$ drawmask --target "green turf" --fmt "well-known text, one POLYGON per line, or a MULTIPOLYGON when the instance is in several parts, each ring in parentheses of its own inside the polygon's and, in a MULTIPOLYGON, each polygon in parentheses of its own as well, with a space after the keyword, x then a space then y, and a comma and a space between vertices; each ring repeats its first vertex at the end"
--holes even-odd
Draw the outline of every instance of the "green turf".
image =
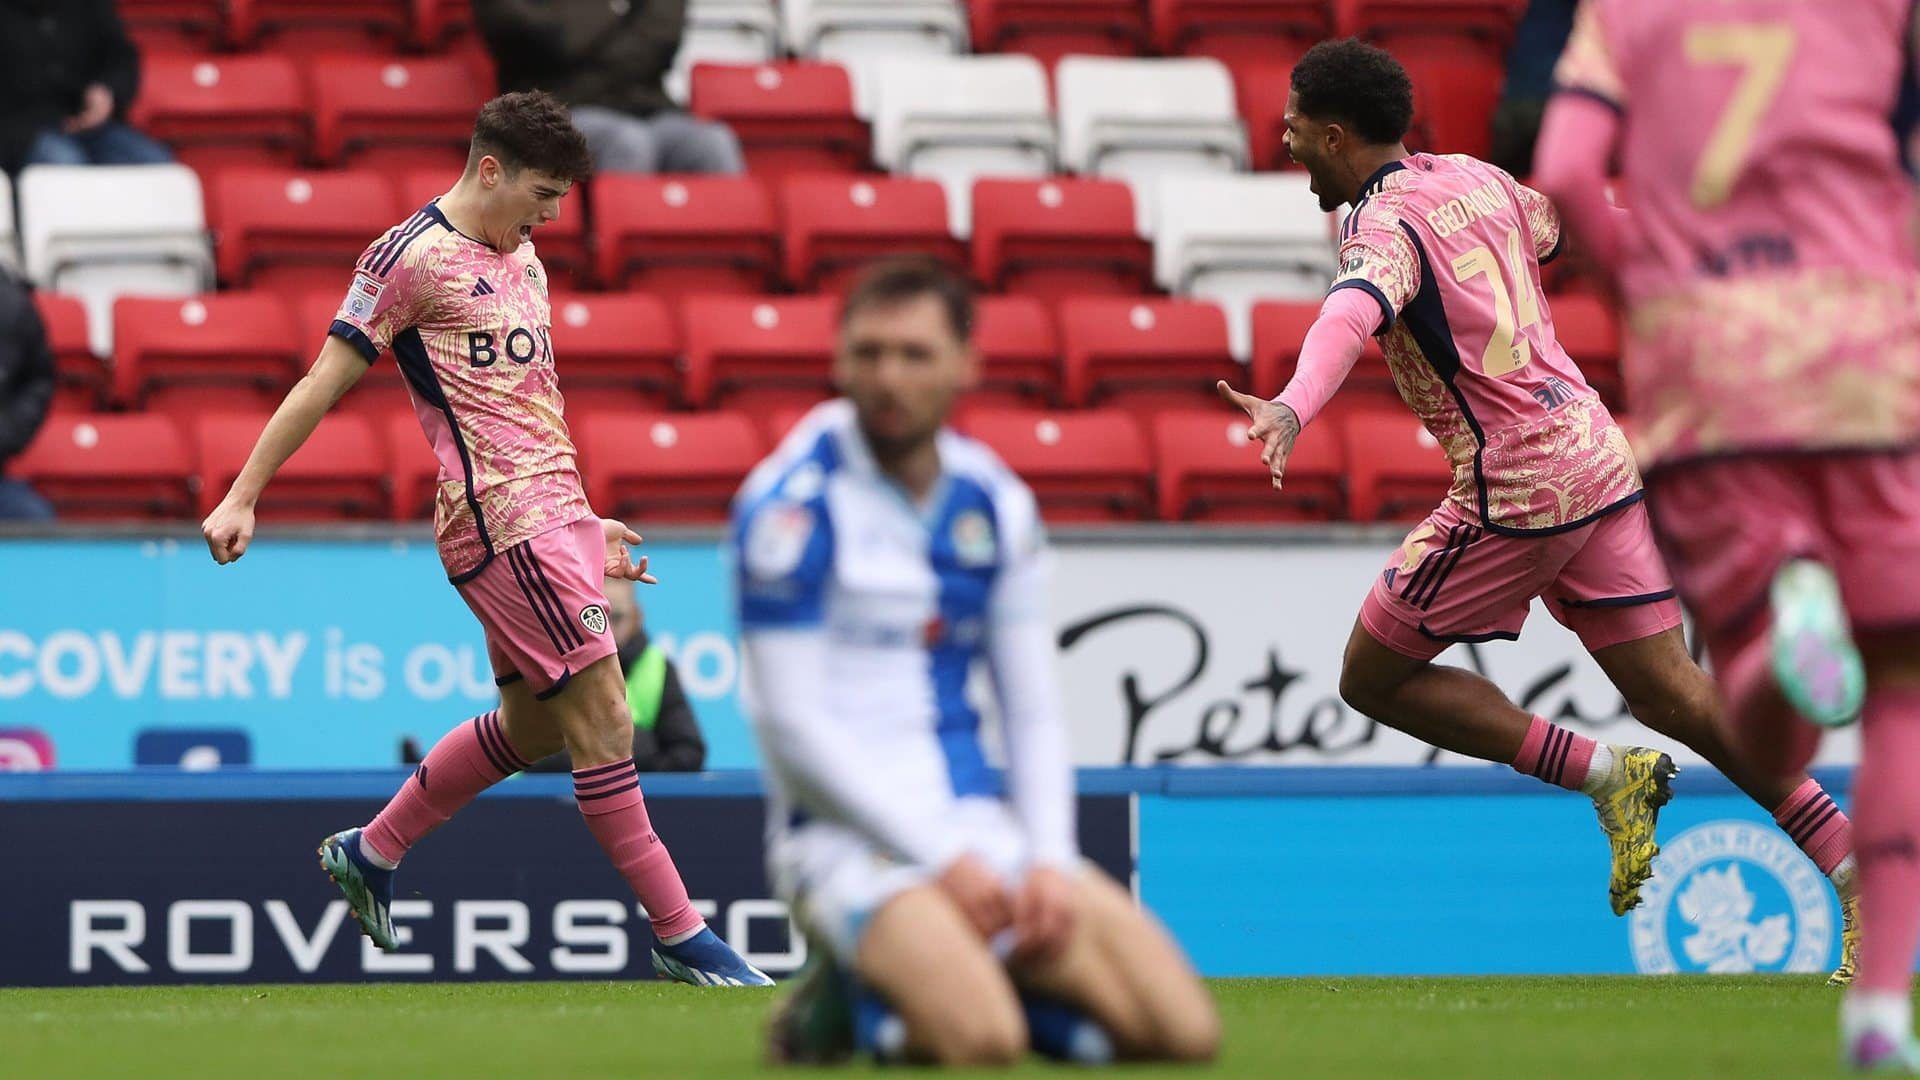
MULTIPOLYGON (((21 1078, 98 1076, 295 1078, 566 1077, 727 1077, 758 1069, 761 1024, 771 992, 709 990, 653 983, 518 983, 0 990, 0 1076, 21 1078)), ((1247 1077, 1526 1080, 1530 1078, 1797 1077, 1834 1075, 1837 994, 1815 977, 1627 978, 1549 978, 1217 980, 1212 984, 1225 1019, 1225 1048, 1215 1074, 1247 1077)))

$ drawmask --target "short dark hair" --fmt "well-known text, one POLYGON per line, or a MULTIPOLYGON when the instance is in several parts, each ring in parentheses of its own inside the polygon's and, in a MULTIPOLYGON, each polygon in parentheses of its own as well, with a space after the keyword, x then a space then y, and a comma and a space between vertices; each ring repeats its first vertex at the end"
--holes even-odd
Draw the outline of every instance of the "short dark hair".
POLYGON ((963 342, 971 339, 974 316, 973 296, 969 284, 944 263, 922 254, 885 257, 869 265, 859 276, 843 302, 839 320, 843 329, 858 310, 890 306, 923 296, 931 296, 939 302, 956 337, 963 342))
POLYGON ((574 127, 567 109, 560 101, 544 91, 535 90, 501 94, 482 106, 475 120, 467 168, 473 169, 484 154, 494 156, 510 174, 529 167, 563 181, 575 182, 589 178, 593 172, 591 156, 584 136, 574 127))
POLYGON ((1410 128, 1413 114, 1413 87, 1404 67, 1386 51, 1352 38, 1320 42, 1307 51, 1291 71, 1291 86, 1302 114, 1319 123, 1337 122, 1368 143, 1379 145, 1399 142, 1410 128))

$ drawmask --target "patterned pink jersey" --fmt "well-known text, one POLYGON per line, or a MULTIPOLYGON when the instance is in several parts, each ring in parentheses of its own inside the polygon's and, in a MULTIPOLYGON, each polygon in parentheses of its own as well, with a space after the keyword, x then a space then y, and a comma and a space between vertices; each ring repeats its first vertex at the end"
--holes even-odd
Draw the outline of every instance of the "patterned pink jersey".
POLYGON ((507 255, 454 229, 431 203, 373 243, 362 256, 330 333, 352 343, 370 363, 390 345, 406 380, 417 415, 440 464, 435 528, 443 564, 456 583, 472 578, 498 553, 548 530, 591 516, 563 413, 551 343, 549 301, 544 271, 529 241, 507 255))
POLYGON ((1496 532, 1521 533, 1568 528, 1640 498, 1640 479, 1623 433, 1555 338, 1550 311, 1540 289, 1539 266, 1560 247, 1560 224, 1548 200, 1497 168, 1466 156, 1417 154, 1387 166, 1370 179, 1342 229, 1341 268, 1332 288, 1360 288, 1377 299, 1383 310, 1381 342, 1400 394, 1446 451, 1455 469, 1451 497, 1496 532))
POLYGON ((1561 90, 1596 98, 1620 112, 1624 202, 1622 287, 1629 313, 1625 368, 1641 460, 1650 468, 1700 456, 1747 451, 1890 447, 1920 438, 1920 291, 1913 254, 1911 181, 1902 169, 1902 118, 1914 0, 1713 0, 1585 0, 1555 76, 1561 90))

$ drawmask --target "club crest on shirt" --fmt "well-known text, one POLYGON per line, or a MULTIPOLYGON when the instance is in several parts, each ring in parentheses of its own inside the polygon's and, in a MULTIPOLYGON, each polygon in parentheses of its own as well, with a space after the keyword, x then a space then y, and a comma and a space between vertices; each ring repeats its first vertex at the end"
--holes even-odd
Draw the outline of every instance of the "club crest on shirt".
POLYGON ((955 516, 951 529, 951 539, 957 562, 962 565, 976 567, 991 564, 996 556, 996 540, 992 526, 985 514, 977 510, 966 510, 955 516))
POLYGON ((764 581, 784 578, 798 568, 814 529, 813 516, 804 506, 782 502, 767 507, 755 515, 747 530, 744 545, 744 566, 753 577, 764 581))
POLYGON ((579 617, 582 624, 591 634, 598 635, 604 633, 608 625, 608 620, 606 612, 603 606, 598 604, 590 604, 581 610, 579 617))
POLYGON ((540 289, 544 295, 547 288, 537 265, 530 263, 525 266, 525 274, 529 282, 540 289))
POLYGON ((364 323, 371 319, 385 288, 384 284, 364 272, 356 272, 338 314, 344 318, 364 323))

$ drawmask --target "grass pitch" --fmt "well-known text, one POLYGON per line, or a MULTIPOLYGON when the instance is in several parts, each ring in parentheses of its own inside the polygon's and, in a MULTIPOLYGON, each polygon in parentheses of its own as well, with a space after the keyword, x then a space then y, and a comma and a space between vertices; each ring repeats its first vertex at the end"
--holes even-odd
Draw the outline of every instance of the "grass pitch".
MULTIPOLYGON (((311 1076, 474 1079, 484 1077, 732 1077, 761 1071, 761 1028, 772 992, 707 990, 659 983, 499 983, 0 990, 0 1076, 25 1078, 123 1076, 287 1080, 311 1076)), ((1181 1074, 1257 1077, 1518 1080, 1529 1078, 1797 1077, 1835 1075, 1838 994, 1807 977, 1523 978, 1214 980, 1226 1030, 1224 1053, 1212 1070, 1165 1070, 1181 1074)), ((1037 1062, 1014 1072, 1048 1070, 1037 1062)))

